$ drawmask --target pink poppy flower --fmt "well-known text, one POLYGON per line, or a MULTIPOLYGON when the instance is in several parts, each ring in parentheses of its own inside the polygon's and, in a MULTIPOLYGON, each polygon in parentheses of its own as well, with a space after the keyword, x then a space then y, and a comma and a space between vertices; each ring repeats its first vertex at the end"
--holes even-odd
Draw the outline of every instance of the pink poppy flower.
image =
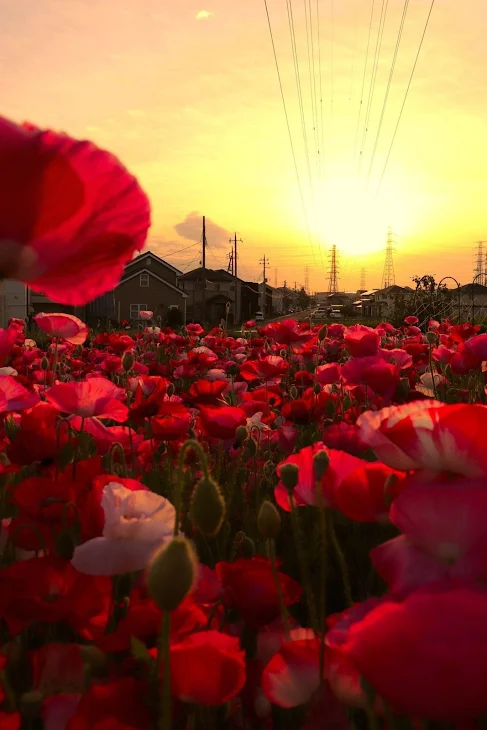
MULTIPOLYGON (((363 460, 344 452, 327 449, 322 442, 317 442, 311 446, 305 447, 297 453, 290 456, 277 466, 277 474, 280 475, 280 470, 282 466, 289 463, 296 464, 299 468, 299 476, 297 485, 293 493, 295 506, 317 506, 316 481, 313 458, 317 451, 324 450, 328 453, 330 462, 321 480, 321 486, 324 503, 328 508, 335 505, 335 493, 342 481, 352 472, 365 464, 363 460)), ((280 480, 274 491, 275 499, 279 506, 286 511, 290 511, 289 495, 287 489, 280 480)))
POLYGON ((357 419, 361 438, 375 453, 378 458, 392 468, 400 470, 428 469, 433 472, 446 472, 473 477, 485 475, 487 471, 487 451, 483 442, 482 434, 487 430, 487 407, 480 405, 459 404, 449 405, 434 401, 415 401, 411 403, 383 409, 377 412, 367 411, 357 419))
POLYGON ((78 142, 65 135, 28 126, 20 126, 0 117, 0 168, 2 172, 0 187, 0 272, 3 277, 22 280, 35 291, 45 294, 63 304, 81 305, 112 289, 119 281, 125 265, 144 244, 150 223, 150 209, 148 200, 136 181, 114 157, 88 142, 78 142))
POLYGON ((320 685, 319 657, 320 640, 311 629, 295 629, 290 632, 289 640, 282 643, 280 649, 271 659, 263 671, 262 680, 262 688, 267 699, 274 704, 283 708, 290 708, 305 704, 310 700, 320 685))
POLYGON ((34 407, 40 400, 39 395, 35 392, 28 390, 10 375, 4 375, 0 377, 0 414, 27 409, 34 407))
POLYGON ((353 325, 346 330, 345 341, 351 357, 360 357, 377 355, 380 344, 380 336, 378 332, 368 327, 361 325, 353 325))
POLYGON ((120 423, 126 421, 128 414, 128 408, 122 401, 125 397, 125 392, 110 381, 103 378, 95 377, 88 380, 79 382, 60 383, 52 387, 46 394, 47 401, 61 412, 86 418, 96 417, 102 419, 107 418, 120 423))
POLYGON ((105 522, 102 536, 89 540, 75 548, 71 563, 79 572, 97 576, 119 575, 145 569, 156 549, 173 535, 175 519, 175 509, 167 499, 147 490, 133 491, 116 482, 111 482, 103 488, 101 504, 104 512, 105 522))
POLYGON ((402 603, 383 603, 350 628, 347 641, 342 648, 343 653, 355 666, 359 673, 398 714, 450 723, 474 720, 487 715, 487 695, 484 690, 487 675, 487 592, 481 586, 461 584, 457 586, 444 585, 413 593, 402 603))
POLYGON ((62 339, 74 345, 82 345, 88 337, 88 326, 78 318, 73 315, 61 313, 56 313, 50 314, 40 313, 34 317, 34 321, 41 330, 52 337, 62 339))
POLYGON ((317 367, 315 371, 315 375, 317 380, 321 385, 325 385, 332 384, 340 382, 341 373, 341 369, 340 364, 336 363, 331 363, 323 365, 317 367))
POLYGON ((405 595, 423 584, 447 578, 487 579, 487 534, 485 528, 485 515, 487 511, 487 492, 483 480, 459 480, 452 483, 417 485, 406 490, 393 502, 390 513, 391 522, 403 531, 403 535, 388 541, 373 550, 370 555, 375 568, 394 594, 405 595))
POLYGON ((139 318, 143 320, 151 320, 153 317, 153 312, 149 310, 143 310, 139 311, 139 318))

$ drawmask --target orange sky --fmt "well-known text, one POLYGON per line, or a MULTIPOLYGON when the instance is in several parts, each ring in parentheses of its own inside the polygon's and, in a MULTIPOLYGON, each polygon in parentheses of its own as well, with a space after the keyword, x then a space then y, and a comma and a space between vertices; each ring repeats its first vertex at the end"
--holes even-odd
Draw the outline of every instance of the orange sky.
MULTIPOLYGON (((487 94, 485 27, 485 0, 437 0, 399 130, 379 195, 375 194, 431 0, 410 0, 405 29, 372 171, 369 197, 364 192, 404 0, 390 0, 361 168, 353 155, 356 136, 361 144, 381 6, 376 0, 363 98, 361 93, 372 0, 311 0, 316 47, 317 43, 316 2, 320 13, 322 103, 317 114, 323 130, 321 175, 316 162, 303 1, 292 1, 312 174, 312 195, 304 149, 285 0, 268 0, 305 204, 313 233, 308 239, 281 100, 263 0, 0 0, 0 63, 4 116, 61 129, 75 136, 88 137, 117 154, 138 177, 152 200, 153 224, 148 246, 162 256, 189 246, 199 237, 200 214, 208 216, 208 266, 225 266, 228 232, 236 230, 242 239, 240 273, 251 280, 259 275, 258 261, 265 253, 270 259, 270 280, 302 283, 308 265, 311 290, 327 289, 327 251, 334 242, 341 250, 341 287, 358 288, 361 267, 366 268, 368 287, 380 284, 387 225, 397 233, 395 263, 397 283, 408 284, 413 274, 455 275, 462 284, 472 279, 474 241, 487 237, 485 202, 487 94), (363 104, 358 137, 356 131, 361 97, 363 104)), ((199 263, 197 246, 168 257, 168 261, 188 270, 199 263)), ((315 46, 316 83, 319 87, 318 52, 315 46)))

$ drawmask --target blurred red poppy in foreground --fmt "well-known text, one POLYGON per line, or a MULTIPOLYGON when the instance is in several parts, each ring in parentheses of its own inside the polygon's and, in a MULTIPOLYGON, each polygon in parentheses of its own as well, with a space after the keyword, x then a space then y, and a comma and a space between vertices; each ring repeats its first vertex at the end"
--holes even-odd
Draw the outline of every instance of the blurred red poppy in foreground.
POLYGON ((52 313, 50 314, 40 313, 33 318, 39 328, 44 332, 54 338, 60 338, 74 345, 82 345, 88 337, 88 326, 78 318, 73 315, 62 313, 52 313))
POLYGON ((112 289, 119 281, 125 265, 144 244, 150 223, 150 209, 148 199, 137 183, 116 158, 88 142, 78 142, 63 134, 15 124, 0 117, 0 273, 2 277, 16 279, 27 283, 34 291, 43 293, 63 304, 81 305, 112 289))

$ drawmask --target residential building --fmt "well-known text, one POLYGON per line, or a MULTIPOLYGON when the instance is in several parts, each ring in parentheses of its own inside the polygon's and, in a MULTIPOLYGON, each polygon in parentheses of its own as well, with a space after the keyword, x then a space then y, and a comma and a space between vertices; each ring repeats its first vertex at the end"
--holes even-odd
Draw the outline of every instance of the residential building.
POLYGON ((4 279, 0 284, 0 327, 4 328, 7 326, 9 319, 13 317, 21 319, 25 319, 29 313, 28 309, 27 290, 26 286, 19 282, 12 280, 4 279))
POLYGON ((147 251, 138 256, 127 265, 119 285, 113 291, 116 319, 132 321, 138 319, 138 311, 148 310, 154 312, 154 320, 164 322, 170 309, 178 309, 181 313, 183 322, 186 322, 186 306, 188 294, 184 292, 178 284, 178 279, 183 275, 180 271, 150 251, 147 251))
POLYGON ((218 325, 222 320, 226 320, 229 324, 238 323, 251 319, 260 308, 260 285, 255 282, 248 282, 234 276, 222 269, 214 270, 200 267, 178 277, 179 286, 188 296, 187 307, 188 319, 202 323, 206 310, 206 322, 211 325, 218 325))
POLYGON ((359 299, 354 302, 354 308, 362 317, 376 319, 389 319, 393 317, 399 303, 412 301, 416 291, 409 286, 403 287, 396 285, 378 290, 370 290, 362 293, 359 299))
MULTIPOLYGON (((77 307, 62 305, 41 294, 28 291, 28 303, 23 299, 23 311, 33 315, 40 312, 62 312, 74 314, 89 324, 95 325, 98 321, 138 320, 138 311, 149 310, 154 312, 154 319, 165 320, 170 309, 178 309, 181 313, 182 321, 185 323, 187 295, 178 287, 178 278, 181 272, 150 251, 145 251, 126 265, 121 281, 116 288, 82 307, 77 307)), ((5 282, 5 284, 13 284, 16 282, 5 282)))

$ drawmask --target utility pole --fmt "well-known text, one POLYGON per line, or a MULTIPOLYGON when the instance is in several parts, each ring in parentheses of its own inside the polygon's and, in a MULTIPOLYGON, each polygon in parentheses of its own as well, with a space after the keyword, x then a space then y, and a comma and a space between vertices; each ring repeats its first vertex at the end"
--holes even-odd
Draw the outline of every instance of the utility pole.
POLYGON ((359 290, 365 291, 366 289, 366 272, 365 268, 361 268, 361 276, 360 281, 359 290))
POLYGON ((304 271, 305 276, 304 281, 304 288, 307 294, 309 294, 309 267, 305 267, 305 273, 304 271))
POLYGON ((202 246, 202 266, 203 288, 203 321, 202 325, 205 330, 206 328, 206 223, 205 216, 203 216, 202 246))
POLYGON ((238 287, 237 268, 238 257, 237 254, 237 243, 243 243, 242 239, 237 239, 236 231, 233 239, 230 239, 230 243, 233 243, 233 264, 234 286, 234 324, 238 324, 240 317, 240 307, 238 306, 239 302, 237 291, 238 287))
POLYGON ((269 264, 269 260, 265 255, 259 262, 263 267, 263 296, 262 300, 263 302, 262 311, 266 316, 266 301, 267 297, 266 296, 267 292, 266 291, 267 281, 266 272, 266 268, 269 264))

